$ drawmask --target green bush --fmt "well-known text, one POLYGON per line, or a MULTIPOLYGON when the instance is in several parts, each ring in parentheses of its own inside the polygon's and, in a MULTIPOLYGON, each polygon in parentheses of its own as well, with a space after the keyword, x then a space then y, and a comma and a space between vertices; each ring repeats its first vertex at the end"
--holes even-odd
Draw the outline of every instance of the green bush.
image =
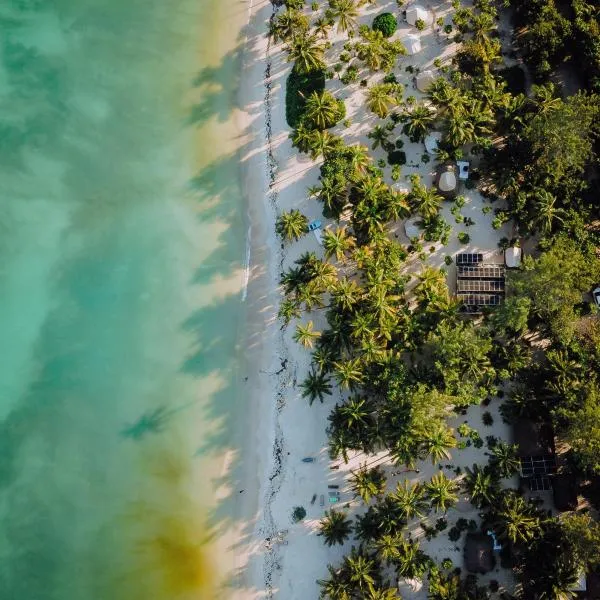
POLYGON ((377 30, 381 32, 385 38, 391 37, 395 32, 397 28, 397 21, 393 14, 388 12, 386 12, 376 16, 373 22, 372 27, 373 30, 377 30))
POLYGON ((455 526, 453 526, 448 532, 448 536, 449 540, 454 542, 459 540, 461 536, 461 531, 455 526))
POLYGON ((489 411, 487 411, 483 413, 482 417, 482 421, 485 426, 490 426, 492 425, 494 421, 493 417, 489 411))
POLYGON ((406 164, 406 152, 398 150, 395 150, 388 153, 388 157, 387 160, 390 165, 402 165, 406 164))
POLYGON ((470 237, 467 233, 463 232, 460 232, 458 235, 458 240, 463 244, 468 244, 470 241, 470 237))
POLYGON ((426 25, 425 21, 421 19, 417 19, 415 23, 415 27, 420 31, 422 31, 425 29, 426 25))
POLYGON ((292 520, 294 523, 298 522, 302 520, 306 517, 306 511, 304 507, 300 506, 295 506, 292 512, 292 520))
POLYGON ((286 120, 289 126, 295 129, 303 116, 305 105, 305 100, 313 91, 322 92, 325 88, 325 71, 316 71, 306 74, 298 73, 294 67, 287 79, 286 88, 286 120))

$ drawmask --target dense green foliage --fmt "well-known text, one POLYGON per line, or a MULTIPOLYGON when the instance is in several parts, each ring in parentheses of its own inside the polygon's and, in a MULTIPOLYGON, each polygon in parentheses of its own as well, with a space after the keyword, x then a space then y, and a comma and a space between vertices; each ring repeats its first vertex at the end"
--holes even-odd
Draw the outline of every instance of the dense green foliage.
POLYGON ((395 16, 392 13, 386 12, 378 15, 375 18, 372 25, 372 29, 376 30, 381 32, 385 38, 391 37, 395 32, 397 28, 397 21, 395 16))
POLYGON ((304 113, 307 98, 314 92, 321 93, 325 88, 325 74, 323 70, 316 71, 306 74, 298 72, 294 67, 287 78, 286 87, 286 120, 289 126, 293 128, 297 127, 304 113))

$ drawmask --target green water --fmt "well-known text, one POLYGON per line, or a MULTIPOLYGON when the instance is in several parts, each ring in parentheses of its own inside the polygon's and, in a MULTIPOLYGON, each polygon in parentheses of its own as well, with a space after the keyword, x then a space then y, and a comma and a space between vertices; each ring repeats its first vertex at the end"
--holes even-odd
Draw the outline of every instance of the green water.
POLYGON ((234 103, 239 55, 234 51, 221 52, 210 40, 212 35, 233 36, 238 32, 224 21, 241 3, 230 0, 0 0, 0 386, 0 599, 5 600, 75 600, 211 598, 210 566, 204 544, 209 531, 198 489, 210 496, 210 485, 202 480, 201 456, 217 453, 228 444, 229 411, 235 402, 235 347, 239 326, 240 293, 236 286, 244 252, 244 230, 235 152, 221 152, 213 139, 198 147, 213 125, 227 121, 234 103), (202 64, 203 50, 211 62, 202 64))

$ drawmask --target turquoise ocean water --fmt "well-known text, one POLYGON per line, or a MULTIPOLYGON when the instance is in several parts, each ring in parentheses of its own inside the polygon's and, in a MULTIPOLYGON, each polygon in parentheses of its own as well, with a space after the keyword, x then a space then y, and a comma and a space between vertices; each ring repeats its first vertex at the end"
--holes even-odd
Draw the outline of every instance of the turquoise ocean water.
POLYGON ((230 411, 235 400, 235 347, 240 327, 240 274, 244 258, 244 224, 235 150, 219 148, 231 130, 223 129, 235 105, 239 58, 235 19, 242 20, 243 4, 229 0, 0 0, 0 599, 5 600, 152 600, 214 597, 205 542, 210 532, 199 495, 212 493, 201 472, 202 459, 228 446, 230 411))

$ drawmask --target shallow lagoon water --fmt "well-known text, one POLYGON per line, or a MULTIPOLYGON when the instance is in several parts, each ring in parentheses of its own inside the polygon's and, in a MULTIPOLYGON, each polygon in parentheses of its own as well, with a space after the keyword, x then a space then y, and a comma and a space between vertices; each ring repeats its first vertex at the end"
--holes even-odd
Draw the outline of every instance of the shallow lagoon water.
POLYGON ((203 473, 203 459, 218 453, 228 442, 228 409, 235 405, 236 345, 239 333, 244 236, 242 201, 238 179, 232 120, 239 57, 238 24, 243 23, 243 7, 231 0, 0 0, 0 339, 0 597, 4 600, 72 600, 214 598, 215 556, 210 551, 211 527, 207 518, 212 490, 203 473))

